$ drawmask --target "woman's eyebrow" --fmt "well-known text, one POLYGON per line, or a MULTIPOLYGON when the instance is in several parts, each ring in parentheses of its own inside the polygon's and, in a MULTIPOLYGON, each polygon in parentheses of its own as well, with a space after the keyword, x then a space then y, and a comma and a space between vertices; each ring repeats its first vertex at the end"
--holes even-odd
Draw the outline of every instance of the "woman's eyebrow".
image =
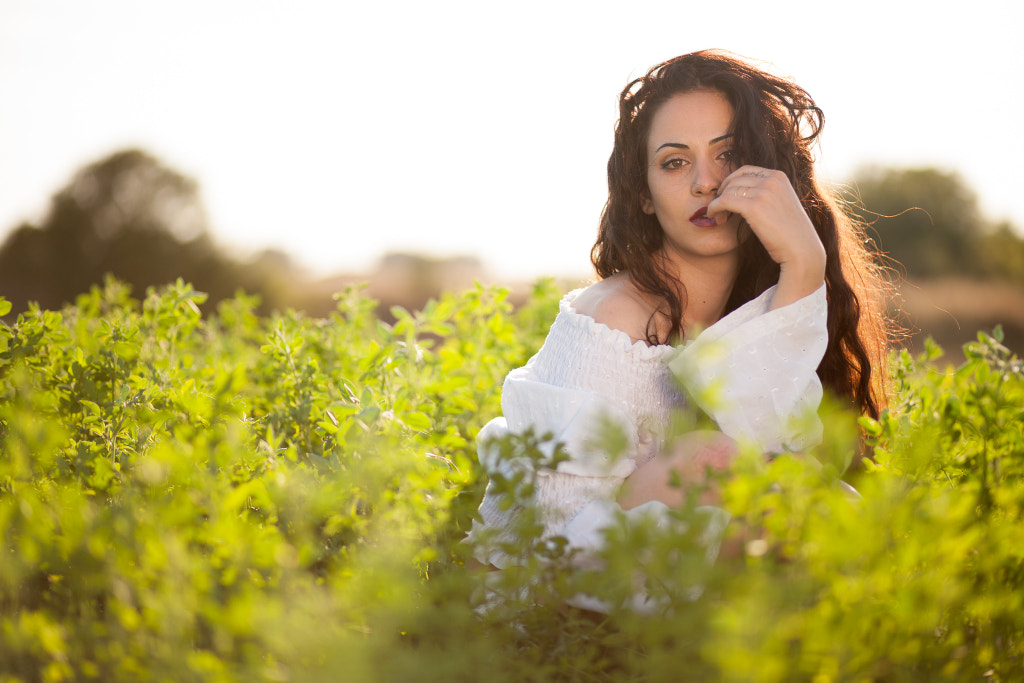
MULTIPOLYGON (((691 149, 688 145, 680 143, 675 143, 669 142, 661 145, 654 151, 656 153, 665 147, 683 149, 691 149)), ((709 145, 713 145, 733 137, 733 134, 729 133, 724 135, 716 137, 710 141, 709 145)))

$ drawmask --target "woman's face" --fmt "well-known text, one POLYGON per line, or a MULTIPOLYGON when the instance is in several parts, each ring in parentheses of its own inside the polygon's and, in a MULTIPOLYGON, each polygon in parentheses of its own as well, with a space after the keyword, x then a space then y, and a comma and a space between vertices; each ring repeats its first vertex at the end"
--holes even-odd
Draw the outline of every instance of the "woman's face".
POLYGON ((721 183, 735 167, 731 129, 733 108, 724 95, 716 91, 698 90, 676 95, 662 104, 654 114, 647 142, 647 176, 649 195, 641 198, 644 212, 656 216, 665 234, 664 251, 670 259, 690 262, 712 258, 734 261, 738 255, 740 215, 735 214, 709 219, 704 214, 708 203, 716 196, 721 183))

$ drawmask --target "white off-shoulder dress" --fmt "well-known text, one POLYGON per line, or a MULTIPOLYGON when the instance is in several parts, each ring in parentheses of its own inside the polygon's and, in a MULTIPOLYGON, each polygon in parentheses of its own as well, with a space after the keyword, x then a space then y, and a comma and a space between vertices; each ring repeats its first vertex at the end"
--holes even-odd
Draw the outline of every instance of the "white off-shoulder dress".
MULTIPOLYGON (((793 304, 769 311, 775 287, 727 315, 684 346, 649 346, 575 311, 572 304, 582 289, 567 293, 543 346, 524 366, 509 373, 502 388, 502 416, 491 420, 478 435, 478 454, 485 471, 492 475, 510 466, 493 446, 492 438, 533 428, 535 434, 552 433, 565 447, 570 459, 537 474, 533 504, 539 512, 545 537, 562 536, 584 555, 601 547, 603 529, 624 513, 614 500, 625 478, 660 451, 671 411, 684 405, 686 399, 678 387, 680 381, 725 434, 741 442, 753 442, 766 453, 802 450, 820 440, 821 425, 815 414, 823 393, 816 371, 827 346, 825 285, 793 304), (627 435, 626 454, 607 453, 598 437, 611 423, 627 435)), ((502 503, 502 494, 489 484, 468 539, 477 560, 502 569, 517 561, 499 548, 514 533, 516 508, 502 503)), ((653 501, 624 512, 626 518, 668 512, 663 503, 653 501)), ((728 515, 718 521, 724 527, 728 515)))

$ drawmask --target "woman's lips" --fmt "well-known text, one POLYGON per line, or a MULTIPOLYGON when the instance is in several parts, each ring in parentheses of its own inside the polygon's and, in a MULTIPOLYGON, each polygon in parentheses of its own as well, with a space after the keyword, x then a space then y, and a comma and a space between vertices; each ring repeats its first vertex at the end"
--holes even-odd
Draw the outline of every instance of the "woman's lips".
POLYGON ((717 220, 714 218, 709 218, 707 215, 707 207, 705 206, 699 209, 691 216, 690 221, 699 227, 709 228, 717 226, 717 220))

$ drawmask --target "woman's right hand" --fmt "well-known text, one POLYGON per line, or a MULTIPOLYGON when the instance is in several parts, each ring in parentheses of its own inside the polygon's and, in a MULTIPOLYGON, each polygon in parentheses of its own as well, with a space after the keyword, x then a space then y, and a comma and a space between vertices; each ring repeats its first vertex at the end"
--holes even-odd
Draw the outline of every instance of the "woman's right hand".
POLYGON ((738 454, 738 443, 718 430, 698 430, 684 435, 677 439, 667 451, 655 457, 640 467, 625 480, 617 500, 621 507, 627 510, 652 500, 657 500, 671 507, 679 507, 684 503, 690 489, 696 486, 702 487, 699 503, 703 505, 714 504, 718 499, 718 488, 706 480, 708 471, 718 472, 728 468, 738 454), (677 473, 681 486, 672 486, 672 471, 677 473))
POLYGON ((796 301, 816 291, 824 281, 826 262, 826 252, 812 222, 787 176, 782 171, 752 166, 743 166, 727 176, 721 183, 716 196, 708 205, 707 216, 714 217, 724 212, 737 213, 743 216, 752 231, 764 246, 769 255, 780 267, 780 279, 770 308, 775 309, 796 301))

